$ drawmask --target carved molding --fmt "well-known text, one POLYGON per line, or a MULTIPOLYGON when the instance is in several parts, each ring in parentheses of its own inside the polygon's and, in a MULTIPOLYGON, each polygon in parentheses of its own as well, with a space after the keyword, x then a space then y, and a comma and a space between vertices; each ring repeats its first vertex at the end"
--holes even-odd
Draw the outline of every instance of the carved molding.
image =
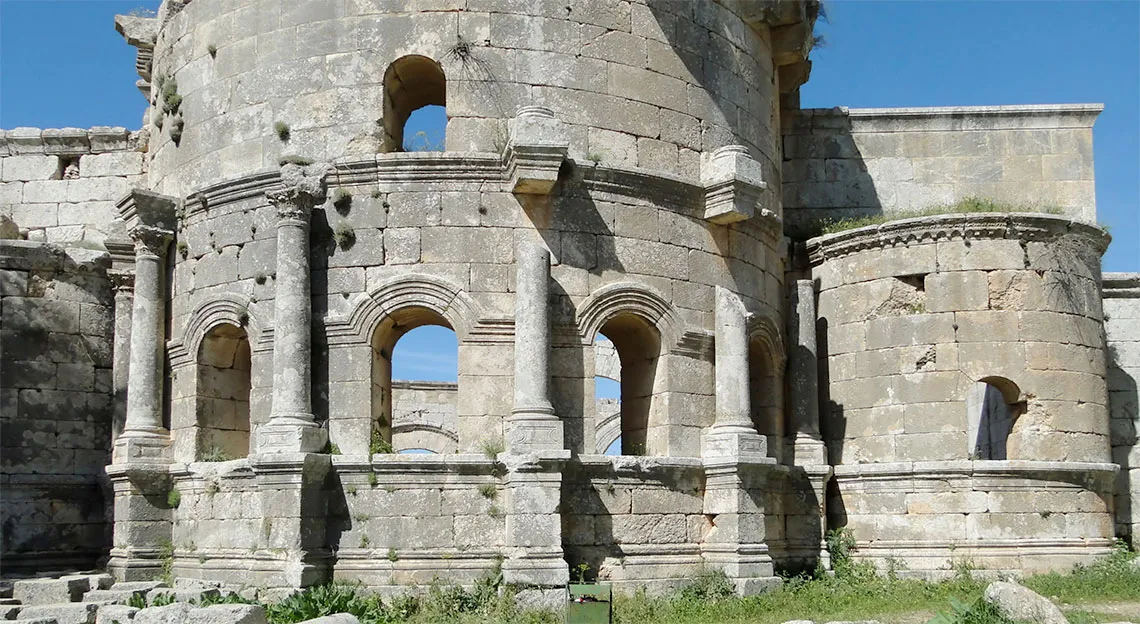
POLYGON ((1111 238, 1097 226, 1058 216, 1030 213, 966 213, 903 219, 810 239, 807 243, 810 263, 816 266, 828 260, 867 250, 957 240, 1011 239, 1023 241, 1048 242, 1065 235, 1081 236, 1099 254, 1104 252, 1111 238))

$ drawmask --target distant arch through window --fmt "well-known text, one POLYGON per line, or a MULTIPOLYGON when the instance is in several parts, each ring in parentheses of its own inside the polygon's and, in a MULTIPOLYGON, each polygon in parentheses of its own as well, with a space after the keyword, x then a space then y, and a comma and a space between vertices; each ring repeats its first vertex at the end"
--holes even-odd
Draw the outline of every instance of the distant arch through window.
MULTIPOLYGON (((407 143, 405 133, 409 119, 414 112, 429 106, 446 107, 446 77, 440 64, 428 57, 417 55, 408 55, 396 60, 387 68, 384 78, 383 122, 384 130, 382 152, 404 151, 407 143)), ((442 137, 435 141, 442 147, 442 137)))

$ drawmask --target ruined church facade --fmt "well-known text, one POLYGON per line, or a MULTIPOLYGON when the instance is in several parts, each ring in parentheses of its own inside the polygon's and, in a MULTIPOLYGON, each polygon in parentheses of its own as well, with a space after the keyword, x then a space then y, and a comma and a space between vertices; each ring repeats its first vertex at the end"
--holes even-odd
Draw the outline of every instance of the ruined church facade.
POLYGON ((1140 529, 1136 380, 1140 374, 1140 275, 1100 273, 1100 258, 1111 238, 1096 224, 1092 145, 1096 105, 801 110, 797 90, 808 79, 817 3, 754 0, 387 1, 166 0, 155 17, 118 16, 114 24, 134 48, 146 110, 142 129, 11 129, 0 134, 0 274, 3 298, 2 531, 6 571, 105 566, 121 579, 143 579, 160 573, 285 589, 343 578, 380 590, 439 579, 465 584, 499 564, 507 582, 555 592, 579 565, 622 588, 672 586, 701 567, 723 570, 744 594, 778 584, 777 571, 829 567, 826 532, 844 527, 856 541, 855 557, 929 578, 950 573, 956 563, 1021 574, 1091 561, 1140 529), (451 328, 458 341, 458 382, 448 387, 393 383, 391 354, 400 336, 424 324, 451 328), (1024 211, 911 216, 823 236, 820 222, 859 215, 904 215, 973 197, 1024 206, 1024 211), (403 152, 405 122, 426 104, 447 107, 445 151, 403 152), (595 401, 598 377, 620 378, 620 403, 595 401), (400 407, 408 401, 443 406, 418 420, 400 407))

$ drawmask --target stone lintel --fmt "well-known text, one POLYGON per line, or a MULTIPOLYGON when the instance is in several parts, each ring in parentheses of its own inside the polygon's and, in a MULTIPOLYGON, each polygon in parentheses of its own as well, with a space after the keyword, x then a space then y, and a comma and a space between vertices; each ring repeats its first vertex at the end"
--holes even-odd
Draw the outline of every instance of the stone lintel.
POLYGON ((568 153, 569 143, 563 123, 555 117, 550 109, 536 105, 521 108, 517 116, 508 122, 509 138, 504 157, 508 187, 515 194, 549 194, 557 181, 560 168, 568 153))
POLYGON ((702 154, 701 167, 701 182, 705 190, 705 205, 704 218, 712 223, 725 224, 748 220, 763 210, 762 203, 767 185, 763 180, 761 164, 750 157, 745 146, 731 145, 717 149, 710 154, 702 154))

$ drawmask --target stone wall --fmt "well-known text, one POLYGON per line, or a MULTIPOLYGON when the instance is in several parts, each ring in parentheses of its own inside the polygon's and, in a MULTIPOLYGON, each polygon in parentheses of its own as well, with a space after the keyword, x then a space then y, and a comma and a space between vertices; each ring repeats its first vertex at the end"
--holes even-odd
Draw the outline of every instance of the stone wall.
POLYGON ((1102 230, 1062 218, 1030 215, 968 214, 901 220, 812 239, 808 245, 819 290, 818 313, 822 429, 839 486, 828 501, 830 525, 852 527, 864 555, 885 564, 886 557, 916 557, 910 568, 935 571, 947 565, 949 551, 964 546, 976 547, 974 563, 997 569, 1034 569, 1054 555, 1075 560, 1104 552, 1112 535, 1110 508, 1111 473, 1105 359, 1102 335, 1099 260, 1108 240, 1102 230), (1011 418, 990 424, 968 397, 978 383, 988 384, 1011 418), (1055 492, 1051 503, 994 501, 981 494, 1000 486, 1028 495, 1036 482, 1055 492), (998 545, 1022 548, 1015 562, 998 545), (987 441, 996 434, 1004 444, 999 453, 987 441))
POLYGON ((160 82, 175 77, 181 106, 175 115, 151 110, 152 125, 150 187, 169 195, 185 195, 209 183, 275 166, 282 153, 298 154, 319 160, 380 150, 386 72, 397 59, 416 54, 439 64, 446 79, 447 150, 500 152, 506 141, 506 121, 525 105, 546 105, 568 124, 573 157, 696 177, 701 154, 732 143, 746 144, 764 167, 765 179, 778 180, 778 90, 771 32, 760 19, 750 24, 736 12, 764 13, 752 7, 717 2, 593 2, 571 7, 551 0, 524 3, 481 0, 412 6, 315 0, 294 8, 269 2, 198 0, 166 18, 154 44, 151 101, 161 107, 160 82), (278 121, 290 127, 288 142, 280 140, 273 130, 278 121), (171 128, 182 123, 179 142, 172 141, 171 128))
POLYGON ((1140 384, 1140 273, 1105 273, 1103 283, 1105 328, 1108 346, 1108 382, 1111 442, 1114 462, 1120 466, 1116 492, 1116 535, 1129 538, 1135 545, 1140 534, 1140 447, 1137 434, 1140 429, 1140 415, 1137 389, 1140 384))
POLYGON ((784 119, 783 203, 788 224, 794 231, 810 231, 814 221, 870 214, 887 214, 924 209, 974 196, 1026 206, 1027 211, 1051 207, 1062 209, 1065 214, 1087 222, 1096 222, 1092 140, 1092 127, 1102 105, 1043 105, 1029 106, 874 109, 806 109, 784 119))
POLYGON ((106 273, 111 261, 107 253, 18 240, 0 240, 0 293, 2 310, 0 392, 0 528, 5 572, 92 568, 106 553, 111 541, 107 514, 109 494, 102 469, 109 463, 112 428, 112 355, 113 297, 106 273))
POLYGON ((68 244, 84 241, 87 246, 98 246, 108 237, 125 238, 125 231, 111 226, 117 215, 115 203, 143 180, 145 136, 124 128, 97 127, 87 130, 74 128, 54 129, 20 128, 0 131, 0 214, 12 218, 29 240, 68 244))
POLYGON ((397 452, 409 449, 423 449, 439 453, 454 453, 457 447, 458 427, 456 412, 457 402, 457 384, 448 382, 392 381, 392 388, 392 445, 397 452))

